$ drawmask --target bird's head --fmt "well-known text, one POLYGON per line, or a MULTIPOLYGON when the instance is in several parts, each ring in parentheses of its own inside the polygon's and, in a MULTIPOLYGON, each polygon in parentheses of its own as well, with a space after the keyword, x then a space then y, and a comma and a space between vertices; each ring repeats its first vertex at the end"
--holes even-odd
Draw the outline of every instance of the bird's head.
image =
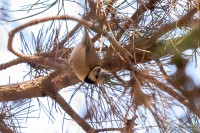
POLYGON ((104 69, 98 66, 94 67, 96 68, 93 68, 87 77, 87 80, 84 81, 91 84, 100 84, 113 77, 111 73, 110 73, 104 69), (87 82, 88 81, 90 82, 87 82))

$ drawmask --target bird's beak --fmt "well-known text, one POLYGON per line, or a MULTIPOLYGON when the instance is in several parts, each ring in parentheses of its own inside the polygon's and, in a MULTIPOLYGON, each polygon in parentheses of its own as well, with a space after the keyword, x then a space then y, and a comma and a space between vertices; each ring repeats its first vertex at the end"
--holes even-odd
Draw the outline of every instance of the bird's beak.
POLYGON ((103 76, 105 80, 108 80, 114 77, 112 74, 107 71, 105 71, 104 73, 103 71, 103 76))

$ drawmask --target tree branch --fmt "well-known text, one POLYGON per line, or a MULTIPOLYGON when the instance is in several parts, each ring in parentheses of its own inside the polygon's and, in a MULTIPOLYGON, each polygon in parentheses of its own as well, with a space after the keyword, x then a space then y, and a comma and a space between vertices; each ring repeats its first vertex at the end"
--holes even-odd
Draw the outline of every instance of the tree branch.
POLYGON ((145 48, 148 46, 152 46, 148 48, 151 49, 151 47, 154 47, 154 45, 151 45, 155 43, 155 41, 168 32, 178 27, 180 27, 184 25, 184 23, 187 23, 190 19, 191 21, 192 16, 196 13, 198 9, 196 8, 194 8, 189 11, 182 17, 178 20, 170 24, 167 24, 165 25, 155 33, 154 32, 154 36, 153 34, 150 39, 144 39, 137 42, 135 42, 135 46, 138 48, 144 49, 145 48))
POLYGON ((0 129, 1 133, 15 133, 13 131, 6 126, 4 122, 0 121, 0 129))
POLYGON ((0 64, 0 70, 6 69, 10 67, 24 62, 24 60, 23 62, 20 58, 16 58, 18 59, 15 59, 6 63, 0 64))
MULTIPOLYGON (((152 5, 156 4, 157 1, 160 1, 158 0, 149 0, 149 2, 145 4, 141 4, 140 6, 136 11, 131 17, 130 20, 127 21, 127 23, 125 23, 125 26, 119 30, 118 34, 116 38, 118 41, 119 39, 125 31, 124 29, 128 29, 132 23, 137 24, 139 23, 139 19, 138 18, 148 10, 149 10, 149 8, 146 8, 150 6, 148 5, 152 5)), ((151 8, 152 11, 156 6, 153 6, 153 8, 151 8)))
POLYGON ((61 107, 74 121, 80 125, 78 126, 81 126, 83 130, 84 130, 89 133, 96 133, 96 131, 83 119, 77 114, 65 100, 59 93, 54 94, 56 95, 49 95, 50 97, 56 101, 56 103, 58 103, 61 107))
MULTIPOLYGON (((42 91, 46 89, 42 87, 44 87, 43 85, 43 81, 47 79, 49 75, 46 76, 37 78, 33 80, 26 81, 21 83, 12 84, 1 86, 0 87, 0 100, 1 102, 6 101, 11 101, 23 99, 30 98, 41 97, 43 96, 42 91)), ((78 78, 76 77, 74 73, 70 72, 72 71, 70 70, 65 69, 67 70, 60 75, 51 80, 51 77, 49 80, 53 83, 52 84, 54 87, 55 91, 58 91, 63 88, 69 86, 73 85, 78 82, 79 82, 78 78)))

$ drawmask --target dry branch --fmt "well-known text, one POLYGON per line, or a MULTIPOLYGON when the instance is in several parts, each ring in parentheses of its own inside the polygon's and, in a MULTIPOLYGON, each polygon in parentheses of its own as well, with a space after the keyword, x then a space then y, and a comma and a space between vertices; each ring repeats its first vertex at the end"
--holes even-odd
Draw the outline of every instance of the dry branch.
POLYGON ((0 124, 0 131, 3 133, 13 133, 13 131, 6 126, 5 123, 1 121, 0 124))
POLYGON ((96 131, 83 119, 77 114, 65 100, 59 93, 55 93, 57 94, 49 95, 49 96, 57 102, 62 108, 75 122, 79 124, 79 126, 81 126, 83 130, 84 130, 89 133, 96 133, 96 131))
MULTIPOLYGON (((44 80, 48 79, 48 75, 46 76, 37 78, 33 80, 26 81, 21 83, 11 84, 0 86, 0 100, 1 102, 6 101, 12 101, 29 98, 43 97, 43 90, 48 89, 46 88, 42 88, 45 86, 42 84, 44 81, 44 80)), ((66 70, 66 72, 64 72, 60 75, 51 80, 51 77, 49 81, 47 82, 51 82, 54 87, 54 91, 58 91, 63 88, 73 85, 79 81, 76 76, 72 73, 70 73, 70 70, 66 70), (66 82, 63 82, 64 81, 66 82)))

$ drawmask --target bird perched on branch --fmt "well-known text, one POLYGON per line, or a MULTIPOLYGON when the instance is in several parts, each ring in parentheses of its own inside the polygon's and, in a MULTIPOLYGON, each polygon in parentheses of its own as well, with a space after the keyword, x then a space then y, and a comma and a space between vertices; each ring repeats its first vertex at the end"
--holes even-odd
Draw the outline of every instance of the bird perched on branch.
POLYGON ((72 52, 71 57, 71 65, 76 75, 80 80, 90 84, 98 84, 102 83, 106 80, 110 78, 111 78, 112 74, 105 70, 99 66, 99 61, 100 61, 99 57, 96 52, 94 47, 89 36, 87 29, 84 26, 84 35, 80 43, 76 45, 72 52))

